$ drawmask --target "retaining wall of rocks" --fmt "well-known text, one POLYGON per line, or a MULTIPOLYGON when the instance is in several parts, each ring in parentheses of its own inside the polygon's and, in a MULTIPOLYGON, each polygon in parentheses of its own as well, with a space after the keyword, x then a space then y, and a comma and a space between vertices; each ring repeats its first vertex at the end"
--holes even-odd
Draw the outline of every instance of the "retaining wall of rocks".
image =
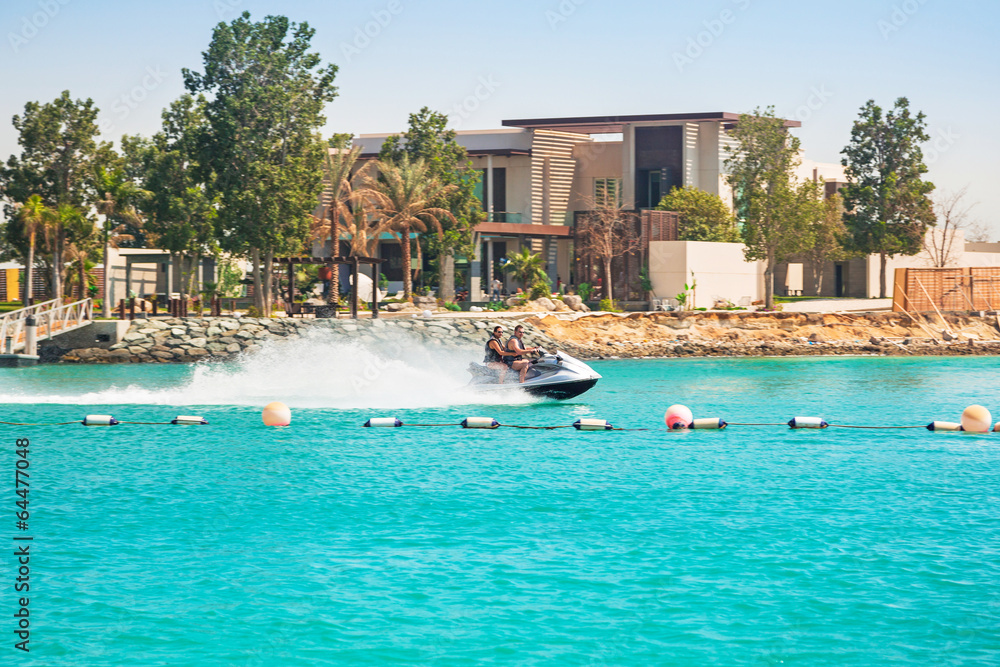
MULTIPOLYGON (((73 350, 56 350, 50 353, 50 361, 95 363, 188 362, 207 360, 222 360, 257 351, 268 341, 299 339, 311 331, 326 330, 337 336, 373 343, 394 338, 405 332, 424 345, 455 348, 482 349, 494 326, 499 324, 509 331, 516 323, 510 320, 413 318, 349 320, 345 319, 241 318, 204 318, 191 317, 133 321, 123 340, 107 349, 93 347, 73 350)), ((526 335, 533 345, 557 347, 558 343, 531 325, 526 323, 526 335)))
POLYGON ((268 341, 299 338, 312 331, 327 331, 347 339, 372 343, 396 338, 407 331, 419 344, 481 352, 492 328, 500 323, 509 333, 520 320, 525 325, 527 345, 563 350, 582 359, 710 356, 871 355, 990 355, 1000 353, 1000 321, 993 315, 945 314, 944 319, 910 320, 898 313, 857 314, 710 313, 663 313, 619 315, 588 315, 572 321, 560 316, 453 318, 440 315, 426 318, 392 317, 378 319, 198 318, 139 320, 132 322, 122 341, 105 350, 96 347, 68 350, 58 348, 58 337, 43 349, 41 360, 94 363, 184 362, 222 360, 257 351, 268 341))

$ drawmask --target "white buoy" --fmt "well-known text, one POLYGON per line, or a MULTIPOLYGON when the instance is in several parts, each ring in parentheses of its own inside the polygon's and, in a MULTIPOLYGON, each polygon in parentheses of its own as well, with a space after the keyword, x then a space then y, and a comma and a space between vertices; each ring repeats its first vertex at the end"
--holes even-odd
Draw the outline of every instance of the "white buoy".
POLYGON ((694 420, 691 410, 687 407, 679 404, 669 406, 665 413, 664 419, 667 427, 672 430, 685 429, 690 428, 694 420))
POLYGON ((364 427, 389 427, 394 428, 403 426, 403 422, 397 418, 393 417, 381 417, 377 418, 371 418, 365 422, 364 427))
POLYGON ((462 428, 492 429, 497 428, 499 424, 496 419, 492 418, 476 417, 468 417, 461 422, 462 428))
POLYGON ((793 417, 787 424, 793 429, 819 429, 826 428, 830 425, 826 421, 821 418, 815 417, 793 417))
POLYGON ((87 415, 82 422, 83 425, 88 426, 112 426, 120 424, 112 415, 87 415))
POLYGON ((179 425, 207 425, 208 423, 207 419, 199 416, 178 416, 169 423, 179 425))
POLYGON ((289 426, 291 419, 291 412, 287 405, 281 402, 272 402, 265 406, 262 412, 262 420, 265 425, 272 426, 289 426))
POLYGON ((965 432, 985 433, 990 431, 992 423, 992 416, 989 410, 982 406, 978 405, 970 405, 962 413, 960 422, 965 432))
POLYGON ((996 432, 1000 432, 1000 422, 997 422, 997 423, 994 427, 993 431, 996 432))
POLYGON ((926 428, 930 431, 961 431, 963 426, 959 423, 942 421, 932 421, 926 428))
POLYGON ((720 418, 700 418, 693 421, 691 428, 696 429, 716 429, 718 430, 725 429, 729 424, 720 418))
POLYGON ((612 430, 613 426, 606 420, 600 419, 596 419, 580 418, 572 425, 578 430, 584 431, 607 430, 612 430))

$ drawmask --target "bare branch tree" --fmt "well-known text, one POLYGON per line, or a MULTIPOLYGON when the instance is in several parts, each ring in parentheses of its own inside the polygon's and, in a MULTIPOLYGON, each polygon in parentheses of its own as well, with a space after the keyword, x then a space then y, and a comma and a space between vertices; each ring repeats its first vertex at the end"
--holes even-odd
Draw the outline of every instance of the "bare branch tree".
POLYGON ((606 182, 602 189, 597 192, 597 196, 586 200, 589 209, 577 222, 576 239, 578 250, 581 256, 589 256, 601 262, 604 298, 613 299, 611 266, 614 258, 633 253, 640 248, 640 238, 637 232, 636 214, 631 209, 631 203, 624 202, 617 191, 610 190, 606 182))
MULTIPOLYGON (((964 248, 955 248, 955 241, 959 231, 969 232, 968 237, 975 236, 977 240, 988 235, 986 227, 978 221, 971 219, 971 211, 979 202, 968 203, 966 199, 968 185, 956 191, 941 193, 934 197, 934 208, 938 223, 924 238, 924 248, 930 256, 935 267, 945 267, 951 265, 964 248)), ((973 241, 973 237, 965 240, 973 241)))

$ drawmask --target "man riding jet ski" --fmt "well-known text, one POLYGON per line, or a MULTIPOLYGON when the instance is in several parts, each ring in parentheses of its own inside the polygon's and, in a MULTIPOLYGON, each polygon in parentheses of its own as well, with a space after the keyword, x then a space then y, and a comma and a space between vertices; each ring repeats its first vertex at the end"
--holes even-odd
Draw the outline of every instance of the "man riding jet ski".
POLYGON ((593 387, 601 376, 584 363, 563 352, 551 354, 537 347, 525 348, 518 331, 505 347, 501 341, 503 328, 497 325, 486 345, 486 353, 483 364, 470 363, 469 370, 473 377, 469 385, 478 390, 493 391, 520 388, 532 394, 561 400, 578 396, 593 387), (530 361, 522 358, 525 353, 539 351, 541 356, 530 361), (511 370, 521 373, 522 381, 513 374, 511 370))

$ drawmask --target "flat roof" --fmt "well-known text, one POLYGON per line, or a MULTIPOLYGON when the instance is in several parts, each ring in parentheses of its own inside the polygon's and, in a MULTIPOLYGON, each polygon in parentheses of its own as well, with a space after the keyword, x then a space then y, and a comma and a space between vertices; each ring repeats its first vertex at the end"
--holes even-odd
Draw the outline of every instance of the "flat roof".
MULTIPOLYGON (((644 122, 716 122, 737 123, 741 114, 729 112, 701 112, 703 113, 629 115, 551 118, 502 120, 502 126, 530 129, 541 129, 592 134, 616 133, 622 132, 624 124, 644 122)), ((801 127, 801 122, 792 120, 784 120, 785 127, 801 127)))

